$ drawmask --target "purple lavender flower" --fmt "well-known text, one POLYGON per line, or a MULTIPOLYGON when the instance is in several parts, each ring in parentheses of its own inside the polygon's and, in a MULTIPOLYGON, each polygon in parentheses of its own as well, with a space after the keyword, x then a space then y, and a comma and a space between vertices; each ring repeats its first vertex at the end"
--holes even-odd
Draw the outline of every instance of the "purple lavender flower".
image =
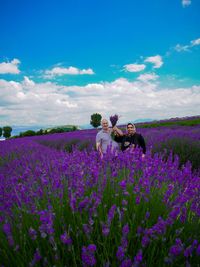
POLYGON ((124 199, 122 201, 122 205, 125 206, 128 204, 128 201, 124 199))
POLYGON ((186 248, 184 252, 184 256, 188 258, 188 257, 192 256, 193 248, 194 247, 190 246, 186 248))
POLYGON ((123 236, 127 236, 127 235, 129 232, 130 231, 129 226, 128 224, 127 224, 123 226, 122 231, 123 236))
POLYGON ((114 217, 116 208, 117 208, 115 204, 110 208, 110 209, 108 213, 108 224, 112 224, 111 223, 114 217))
POLYGON ((60 236, 60 238, 63 244, 70 245, 72 244, 72 240, 69 236, 66 231, 60 236))
POLYGON ((141 263, 143 259, 142 252, 142 250, 140 249, 134 258, 134 263, 141 263))
POLYGON ((131 267, 132 266, 132 262, 131 259, 127 259, 123 260, 120 266, 121 267, 131 267))
POLYGON ((3 226, 3 230, 6 235, 10 235, 11 233, 11 227, 9 223, 5 223, 3 226))
POLYGON ((123 260, 125 256, 125 252, 123 247, 121 246, 119 246, 117 251, 116 256, 119 261, 122 261, 123 260))
POLYGON ((139 205, 141 200, 140 196, 138 195, 137 194, 135 201, 137 205, 139 205))
POLYGON ((124 190, 126 189, 127 181, 123 180, 119 182, 120 187, 124 190))
POLYGON ((142 247, 145 247, 149 244, 150 240, 148 236, 144 235, 142 239, 142 240, 141 244, 142 242, 142 247))
POLYGON ((35 252, 34 257, 35 262, 39 262, 42 258, 42 257, 38 248, 37 248, 35 252))
POLYGON ((82 247, 82 253, 81 255, 83 266, 87 267, 88 266, 94 266, 96 264, 96 260, 94 254, 96 250, 96 245, 92 244, 91 244, 87 247, 82 247))
POLYGON ((170 254, 174 256, 177 256, 181 254, 183 250, 183 245, 180 239, 176 239, 176 244, 172 246, 171 247, 169 251, 170 254))
POLYGON ((199 257, 200 255, 200 244, 199 244, 196 250, 196 253, 199 257))
POLYGON ((40 225, 39 229, 41 233, 41 235, 45 236, 46 233, 46 235, 48 234, 50 235, 54 233, 53 222, 53 218, 54 216, 51 211, 43 210, 38 213, 40 216, 40 220, 42 224, 40 225))
POLYGON ((37 238, 37 234, 36 230, 31 227, 29 229, 29 234, 32 240, 35 240, 37 238))
POLYGON ((31 267, 35 266, 38 262, 41 262, 39 261, 43 258, 42 257, 40 253, 39 248, 37 248, 34 254, 33 259, 30 263, 29 266, 31 267))
POLYGON ((150 212, 148 210, 145 215, 145 218, 148 219, 149 219, 150 215, 150 212))
POLYGON ((119 118, 120 117, 116 114, 112 116, 110 116, 110 121, 112 125, 113 128, 115 125, 116 125, 119 118))
POLYGON ((107 224, 103 224, 102 227, 102 232, 104 236, 108 236, 110 232, 110 229, 108 225, 107 224))

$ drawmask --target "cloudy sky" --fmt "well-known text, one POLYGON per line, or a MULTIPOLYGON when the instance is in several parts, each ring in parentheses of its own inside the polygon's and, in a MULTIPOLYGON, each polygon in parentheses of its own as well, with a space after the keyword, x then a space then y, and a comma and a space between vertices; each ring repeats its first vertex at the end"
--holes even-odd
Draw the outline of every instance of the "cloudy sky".
POLYGON ((116 113, 120 115, 121 122, 133 121, 139 119, 159 119, 197 115, 200 113, 200 0, 156 0, 152 1, 146 0, 58 0, 0 0, 0 126, 9 125, 32 125, 89 124, 91 114, 98 112, 105 118, 116 113))

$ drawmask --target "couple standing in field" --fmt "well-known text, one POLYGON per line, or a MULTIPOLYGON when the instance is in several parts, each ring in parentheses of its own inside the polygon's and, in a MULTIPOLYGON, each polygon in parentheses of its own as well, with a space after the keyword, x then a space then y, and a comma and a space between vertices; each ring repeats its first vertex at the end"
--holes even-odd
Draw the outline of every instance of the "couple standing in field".
POLYGON ((99 151, 101 158, 106 153, 108 146, 111 146, 112 151, 114 150, 118 151, 119 147, 118 143, 121 143, 121 150, 123 151, 128 150, 133 151, 135 147, 138 147, 142 149, 142 155, 143 159, 145 157, 146 149, 145 141, 142 135, 137 133, 135 125, 131 123, 128 123, 126 127, 128 132, 124 133, 115 125, 111 128, 109 128, 108 120, 104 119, 102 119, 101 123, 102 129, 97 133, 96 138, 96 145, 97 151, 99 151), (114 140, 112 139, 111 134, 114 133, 114 140))

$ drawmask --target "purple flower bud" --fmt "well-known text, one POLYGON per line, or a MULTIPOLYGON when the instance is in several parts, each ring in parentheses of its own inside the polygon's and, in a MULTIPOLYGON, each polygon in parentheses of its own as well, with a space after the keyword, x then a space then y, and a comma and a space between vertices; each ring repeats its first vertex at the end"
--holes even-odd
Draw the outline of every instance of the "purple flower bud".
POLYGON ((124 190, 126 189, 127 182, 124 180, 123 180, 119 182, 120 187, 124 190))
POLYGON ((184 252, 184 256, 188 258, 188 257, 192 256, 193 247, 191 246, 190 246, 186 248, 184 252))
POLYGON ((104 224, 102 226, 102 232, 104 236, 108 236, 110 232, 110 229, 108 225, 104 224))
POLYGON ((110 224, 112 221, 114 217, 116 208, 117 208, 116 205, 113 205, 110 209, 108 213, 108 223, 110 224))
POLYGON ((200 244, 199 244, 196 250, 196 253, 199 257, 200 255, 200 244))
POLYGON ((142 250, 140 249, 134 258, 134 262, 137 263, 135 262, 139 263, 142 262, 143 257, 142 254, 142 250))
POLYGON ((31 227, 29 229, 29 234, 32 240, 35 240, 37 238, 37 234, 36 230, 31 227))
POLYGON ((70 245, 72 244, 72 239, 68 236, 67 232, 63 232, 65 233, 61 235, 60 238, 63 244, 70 245))
POLYGON ((120 267, 131 267, 132 266, 132 262, 131 259, 126 259, 121 263, 120 267))
POLYGON ((37 248, 34 254, 34 260, 35 262, 39 262, 42 258, 41 254, 40 253, 39 248, 37 248))
POLYGON ((88 251, 93 252, 97 251, 96 250, 96 245, 92 244, 91 243, 88 247, 88 251))
POLYGON ((142 241, 142 247, 145 247, 149 244, 150 240, 148 236, 143 236, 142 241))
POLYGON ((119 246, 117 251, 116 256, 119 261, 122 261, 124 259, 125 255, 124 248, 121 246, 119 246))
POLYGON ((126 236, 129 232, 130 228, 129 230, 129 225, 127 224, 123 226, 122 230, 122 234, 126 236))
POLYGON ((96 264, 96 260, 94 256, 94 254, 96 250, 96 245, 92 244, 91 244, 87 247, 82 247, 82 253, 81 255, 83 266, 94 266, 96 264))
POLYGON ((151 212, 147 211, 145 217, 147 220, 150 216, 150 213, 151 212))

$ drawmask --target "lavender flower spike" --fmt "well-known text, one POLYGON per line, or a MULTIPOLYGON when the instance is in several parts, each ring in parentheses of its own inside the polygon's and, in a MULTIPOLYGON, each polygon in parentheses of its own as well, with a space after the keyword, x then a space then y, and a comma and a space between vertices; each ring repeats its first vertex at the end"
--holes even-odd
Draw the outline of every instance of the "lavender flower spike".
POLYGON ((115 125, 116 125, 119 118, 120 117, 116 114, 112 116, 110 116, 110 121, 112 125, 113 128, 115 125))

